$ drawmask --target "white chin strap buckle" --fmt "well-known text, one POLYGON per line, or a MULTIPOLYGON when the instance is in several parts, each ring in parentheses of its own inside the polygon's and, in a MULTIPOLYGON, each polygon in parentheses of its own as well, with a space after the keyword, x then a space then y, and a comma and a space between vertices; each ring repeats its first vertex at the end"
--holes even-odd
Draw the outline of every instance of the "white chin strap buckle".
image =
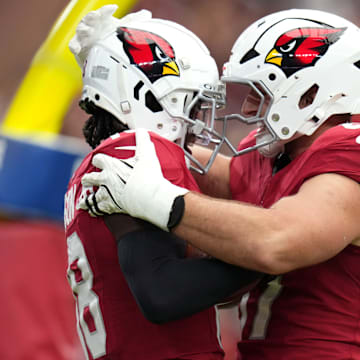
POLYGON ((201 133, 205 127, 205 123, 204 122, 197 119, 196 118, 195 123, 190 129, 192 134, 197 135, 197 136, 201 134, 201 133))

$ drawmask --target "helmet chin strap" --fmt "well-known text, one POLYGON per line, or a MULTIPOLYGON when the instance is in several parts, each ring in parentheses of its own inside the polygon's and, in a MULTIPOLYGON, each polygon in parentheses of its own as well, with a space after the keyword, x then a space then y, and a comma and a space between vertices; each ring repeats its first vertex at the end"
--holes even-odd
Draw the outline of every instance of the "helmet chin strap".
POLYGON ((260 146, 257 149, 259 153, 265 157, 272 158, 276 156, 281 152, 283 152, 284 148, 284 145, 282 141, 276 138, 275 134, 271 134, 267 128, 264 128, 259 131, 259 128, 257 134, 255 135, 256 139, 256 146, 260 146))
POLYGON ((277 156, 280 153, 284 152, 284 144, 282 141, 278 140, 276 142, 276 140, 270 144, 262 146, 258 148, 259 153, 265 157, 269 158, 273 158, 277 156))

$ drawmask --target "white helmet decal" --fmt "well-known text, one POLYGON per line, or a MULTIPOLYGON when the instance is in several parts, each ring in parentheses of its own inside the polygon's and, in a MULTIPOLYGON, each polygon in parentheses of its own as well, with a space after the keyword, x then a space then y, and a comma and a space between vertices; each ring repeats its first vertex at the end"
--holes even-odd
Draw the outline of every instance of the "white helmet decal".
POLYGON ((346 28, 313 27, 312 27, 305 28, 297 28, 290 30, 279 37, 276 42, 273 49, 269 51, 265 59, 265 63, 271 63, 281 68, 287 77, 304 68, 310 66, 314 66, 317 61, 325 54, 330 46, 337 41, 346 29, 346 28))
POLYGON ((175 55, 173 47, 163 38, 151 32, 138 29, 133 29, 125 27, 119 27, 117 30, 117 38, 122 41, 124 49, 129 58, 130 63, 135 65, 144 72, 144 73, 152 83, 164 76, 180 76, 179 67, 175 60, 175 55))

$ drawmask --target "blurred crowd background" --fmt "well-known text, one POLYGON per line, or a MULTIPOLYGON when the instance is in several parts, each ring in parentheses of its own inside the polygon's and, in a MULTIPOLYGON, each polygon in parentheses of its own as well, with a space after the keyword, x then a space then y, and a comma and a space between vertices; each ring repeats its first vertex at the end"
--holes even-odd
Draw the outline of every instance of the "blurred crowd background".
MULTIPOLYGON (((65 238, 62 244, 62 224, 45 224, 15 225, 18 230, 20 225, 22 230, 14 232, 8 221, 0 220, 0 272, 9 274, 6 279, 0 274, 0 286, 5 292, 0 300, 2 333, 7 334, 0 342, 0 356, 1 360, 44 359, 56 359, 52 357, 30 356, 37 347, 46 347, 46 337, 57 332, 60 326, 67 338, 60 339, 68 348, 57 349, 58 359, 79 360, 83 359, 75 333, 75 315, 72 308, 72 295, 67 287, 65 275, 66 265, 65 238), (55 259, 57 256, 59 261, 51 261, 52 267, 45 269, 45 273, 55 275, 61 285, 51 293, 46 293, 39 296, 28 297, 31 292, 41 291, 42 286, 41 282, 51 281, 50 277, 37 278, 38 274, 44 273, 42 265, 45 258, 55 259), (36 311, 48 307, 58 314, 54 319, 55 327, 47 326, 49 317, 38 318, 36 311), (28 336, 35 324, 44 330, 43 343, 37 343, 28 336), (29 350, 15 352, 20 339, 26 333, 29 338, 29 350), (32 247, 32 238, 26 239, 27 234, 33 237, 40 236, 44 242, 32 247), (18 295, 19 303, 6 296, 6 291, 12 291, 18 295), (39 268, 30 279, 27 267, 35 265, 39 268), (27 323, 17 324, 19 318, 27 318, 27 323), (55 304, 45 299, 58 298, 55 304), (14 254, 23 254, 17 259, 13 258, 14 254), (25 292, 25 287, 30 284, 32 288, 25 292), (56 249, 48 242, 56 243, 56 249)), ((354 0, 187 0, 138 0, 132 10, 134 11, 144 8, 151 10, 154 17, 166 18, 178 22, 193 31, 207 44, 216 60, 220 72, 223 63, 227 60, 232 45, 240 33, 255 20, 271 12, 292 8, 310 8, 324 10, 338 14, 360 25, 360 0, 354 0)), ((0 2, 0 39, 2 46, 0 61, 0 123, 32 61, 33 57, 46 38, 54 23, 65 7, 69 4, 69 0, 18 0, 6 1, 0 2)), ((239 325, 236 321, 236 307, 222 310, 223 339, 227 353, 226 360, 235 360, 235 342, 239 335, 239 325)), ((78 98, 75 97, 63 121, 61 133, 78 138, 82 143, 81 129, 87 117, 77 106, 78 98)), ((247 130, 241 127, 236 134, 240 138, 247 130)), ((31 92, 28 95, 31 100, 31 92)))
MULTIPOLYGON (((232 45, 241 31, 258 18, 274 11, 291 8, 313 8, 333 12, 360 25, 360 1, 354 0, 253 0, 138 0, 133 8, 134 11, 144 8, 151 10, 154 17, 166 18, 178 22, 193 31, 207 44, 216 60, 220 71, 223 63, 227 60, 232 45)), ((2 54, 0 58, 0 123, 5 114, 6 110, 34 55, 46 37, 53 24, 62 11, 68 4, 70 0, 54 0, 50 2, 43 0, 32 0, 28 1, 15 0, 11 1, 0 1, 0 38, 2 45, 2 54)), ((70 109, 64 121, 62 132, 64 134, 81 137, 81 129, 86 116, 77 108, 77 99, 74 99, 74 104, 70 109)))

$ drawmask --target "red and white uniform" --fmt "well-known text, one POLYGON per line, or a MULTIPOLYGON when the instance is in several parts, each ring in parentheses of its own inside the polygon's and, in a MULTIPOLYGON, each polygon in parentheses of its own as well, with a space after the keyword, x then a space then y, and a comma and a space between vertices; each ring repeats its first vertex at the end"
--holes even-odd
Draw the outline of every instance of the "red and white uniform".
MULTIPOLYGON (((242 328, 242 340, 238 345, 242 360, 283 360, 311 359, 321 360, 360 359, 360 246, 349 245, 333 258, 320 264, 293 271, 277 277, 271 282, 262 284, 242 298, 240 312, 242 328)), ((309 178, 324 173, 338 173, 360 183, 360 123, 338 125, 325 132, 312 144, 310 148, 273 176, 271 159, 265 158, 256 151, 234 158, 231 163, 231 188, 234 199, 268 208, 282 197, 296 194, 303 183, 309 178)), ((254 142, 253 132, 240 144, 240 148, 254 142)))
MULTIPOLYGON (((223 359, 223 351, 219 340, 217 311, 214 307, 181 320, 159 325, 152 323, 145 319, 138 307, 129 289, 119 266, 115 239, 105 224, 102 217, 93 218, 85 211, 76 209, 75 205, 82 191, 81 178, 84 174, 97 170, 90 162, 94 154, 101 152, 117 158, 126 158, 134 156, 134 150, 119 149, 125 146, 135 147, 135 136, 132 131, 113 136, 105 141, 86 157, 70 181, 65 200, 65 214, 66 234, 68 245, 68 274, 77 303, 76 310, 80 337, 90 359, 136 360, 194 359, 199 360, 211 359, 216 360, 223 359)), ((198 187, 186 165, 183 150, 177 145, 155 134, 151 134, 164 176, 173 183, 198 192, 198 187)))

